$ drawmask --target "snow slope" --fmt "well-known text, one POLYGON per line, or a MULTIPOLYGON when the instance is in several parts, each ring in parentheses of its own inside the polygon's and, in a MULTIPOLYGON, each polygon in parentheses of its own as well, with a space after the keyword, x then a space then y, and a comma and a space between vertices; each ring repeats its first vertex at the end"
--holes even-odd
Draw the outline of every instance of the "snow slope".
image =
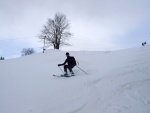
POLYGON ((61 70, 56 65, 60 63, 63 63, 66 58, 64 51, 52 50, 47 50, 45 54, 41 53, 15 59, 0 61, 0 113, 150 113, 150 46, 136 48, 110 52, 94 52, 86 51, 74 52, 70 52, 71 55, 74 56, 79 63, 79 67, 83 69, 89 74, 87 75, 75 66, 74 71, 76 76, 68 78, 58 77, 53 77, 52 74, 60 74, 61 70))

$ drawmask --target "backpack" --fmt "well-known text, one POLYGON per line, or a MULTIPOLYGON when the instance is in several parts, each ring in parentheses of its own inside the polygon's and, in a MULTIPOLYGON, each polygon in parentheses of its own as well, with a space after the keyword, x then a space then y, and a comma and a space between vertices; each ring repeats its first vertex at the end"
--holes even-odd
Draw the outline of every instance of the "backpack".
POLYGON ((74 65, 76 65, 76 61, 74 57, 72 56, 70 56, 71 61, 72 65, 76 66, 74 65))

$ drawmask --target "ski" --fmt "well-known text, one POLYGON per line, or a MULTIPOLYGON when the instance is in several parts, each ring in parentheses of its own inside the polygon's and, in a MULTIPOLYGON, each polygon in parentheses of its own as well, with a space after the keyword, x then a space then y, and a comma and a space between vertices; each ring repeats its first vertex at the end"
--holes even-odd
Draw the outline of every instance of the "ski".
POLYGON ((64 74, 57 75, 53 74, 53 76, 58 77, 71 77, 76 75, 62 75, 64 74))

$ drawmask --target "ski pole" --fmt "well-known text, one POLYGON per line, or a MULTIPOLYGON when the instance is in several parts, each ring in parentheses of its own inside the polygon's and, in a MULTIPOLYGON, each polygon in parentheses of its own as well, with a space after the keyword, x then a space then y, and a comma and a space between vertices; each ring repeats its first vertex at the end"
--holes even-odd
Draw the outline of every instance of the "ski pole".
POLYGON ((78 68, 88 75, 84 70, 77 66, 78 68))
POLYGON ((62 68, 61 70, 60 66, 58 66, 62 72, 63 74, 62 68))

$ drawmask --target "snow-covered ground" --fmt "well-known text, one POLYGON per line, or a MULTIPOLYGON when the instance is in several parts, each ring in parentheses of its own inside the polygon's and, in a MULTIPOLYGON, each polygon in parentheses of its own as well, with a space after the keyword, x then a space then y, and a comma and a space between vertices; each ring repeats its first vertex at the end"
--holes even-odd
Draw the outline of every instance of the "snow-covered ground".
POLYGON ((19 58, 1 61, 0 62, 0 113, 150 113, 150 46, 143 47, 123 50, 111 52, 94 52, 86 51, 74 52, 70 52, 71 55, 75 57, 79 64, 78 66, 88 73, 88 75, 82 72, 79 68, 75 67, 74 70, 76 76, 67 78, 63 77, 55 77, 51 75, 56 74, 61 74, 61 71, 56 64, 63 63, 66 58, 65 51, 51 50, 47 50, 45 54, 41 53, 19 58))

